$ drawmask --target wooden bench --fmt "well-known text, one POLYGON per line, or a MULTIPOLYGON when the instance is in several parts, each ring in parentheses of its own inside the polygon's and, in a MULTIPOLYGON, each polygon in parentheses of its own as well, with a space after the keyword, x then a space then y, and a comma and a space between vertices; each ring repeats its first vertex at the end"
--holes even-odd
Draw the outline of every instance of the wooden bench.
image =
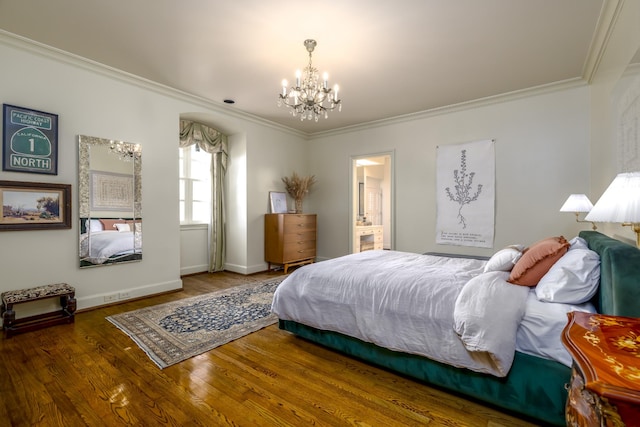
POLYGON ((1 312, 5 337, 8 338, 18 333, 31 331, 49 326, 74 322, 74 314, 76 310, 75 288, 65 283, 59 283, 27 289, 3 292, 0 297, 2 303, 1 312), (51 298, 60 297, 61 310, 21 318, 16 320, 15 316, 14 305, 18 304, 51 298))

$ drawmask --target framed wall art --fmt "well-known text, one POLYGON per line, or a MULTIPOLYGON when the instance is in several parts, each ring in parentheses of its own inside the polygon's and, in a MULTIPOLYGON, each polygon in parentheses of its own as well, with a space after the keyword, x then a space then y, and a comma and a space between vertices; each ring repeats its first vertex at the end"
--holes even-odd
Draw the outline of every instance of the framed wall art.
POLYGON ((132 212, 134 204, 134 175, 99 171, 90 171, 91 205, 91 210, 115 211, 121 211, 132 212))
POLYGON ((62 184, 10 181, 0 181, 0 199, 2 207, 2 215, 0 219, 0 231, 50 229, 71 229, 71 185, 62 184))
POLYGON ((57 175, 58 159, 58 115, 26 108, 3 104, 3 157, 2 162, 4 171, 57 175))
POLYGON ((269 193, 270 205, 271 213, 287 213, 287 202, 286 193, 280 192, 270 191, 269 193))

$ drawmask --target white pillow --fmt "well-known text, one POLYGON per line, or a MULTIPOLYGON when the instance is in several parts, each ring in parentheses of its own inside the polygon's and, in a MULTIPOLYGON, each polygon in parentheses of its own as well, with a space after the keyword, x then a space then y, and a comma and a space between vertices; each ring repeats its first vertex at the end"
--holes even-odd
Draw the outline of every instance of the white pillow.
POLYGON ((600 274, 600 259, 597 253, 588 249, 575 248, 570 250, 557 261, 541 279, 536 288, 536 294, 539 301, 573 304, 580 304, 590 300, 596 292, 599 284, 600 274))
POLYGON ((591 303, 575 304, 550 303, 539 301, 536 296, 535 290, 531 289, 527 299, 525 314, 518 328, 516 338, 516 350, 524 353, 557 361, 569 367, 572 363, 572 358, 561 343, 562 332, 567 323, 567 313, 571 311, 582 311, 596 313, 595 309, 591 303))
POLYGON ((88 231, 92 232, 96 232, 103 231, 103 226, 99 219, 90 219, 89 222, 88 227, 88 231))
POLYGON ((130 229, 130 225, 125 223, 117 223, 113 225, 117 228, 118 232, 127 232, 131 231, 130 229))
POLYGON ((582 238, 578 236, 577 236, 572 239, 569 242, 571 246, 570 246, 569 250, 576 249, 588 249, 588 245, 585 239, 582 238))
POLYGON ((510 272, 515 264, 521 258, 524 246, 520 245, 510 245, 496 252, 487 262, 484 268, 484 272, 499 271, 505 271, 510 272))

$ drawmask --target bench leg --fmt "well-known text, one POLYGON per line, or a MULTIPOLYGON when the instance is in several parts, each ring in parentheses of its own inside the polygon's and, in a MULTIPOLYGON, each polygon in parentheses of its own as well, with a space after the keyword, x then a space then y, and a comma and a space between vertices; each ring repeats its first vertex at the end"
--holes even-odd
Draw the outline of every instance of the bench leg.
POLYGON ((60 302, 63 312, 70 318, 70 322, 74 322, 74 314, 76 310, 77 304, 74 295, 65 295, 60 297, 60 302))
POLYGON ((15 321, 15 313, 13 309, 13 304, 7 304, 6 307, 3 307, 3 329, 4 329, 6 333, 8 329, 13 326, 13 325, 15 321))

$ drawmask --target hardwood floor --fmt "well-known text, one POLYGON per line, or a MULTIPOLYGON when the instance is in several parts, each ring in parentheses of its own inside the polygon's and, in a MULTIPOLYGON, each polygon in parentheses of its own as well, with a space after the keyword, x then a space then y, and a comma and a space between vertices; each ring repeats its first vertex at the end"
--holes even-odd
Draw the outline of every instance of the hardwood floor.
POLYGON ((161 371, 130 338, 105 320, 106 316, 233 286, 252 280, 258 281, 281 274, 273 272, 247 276, 224 272, 183 277, 182 291, 77 313, 75 324, 57 326, 0 340, 0 425, 23 426, 165 426, 332 426, 347 425, 370 426, 529 426, 533 424, 366 364, 295 337, 274 325, 161 371))

